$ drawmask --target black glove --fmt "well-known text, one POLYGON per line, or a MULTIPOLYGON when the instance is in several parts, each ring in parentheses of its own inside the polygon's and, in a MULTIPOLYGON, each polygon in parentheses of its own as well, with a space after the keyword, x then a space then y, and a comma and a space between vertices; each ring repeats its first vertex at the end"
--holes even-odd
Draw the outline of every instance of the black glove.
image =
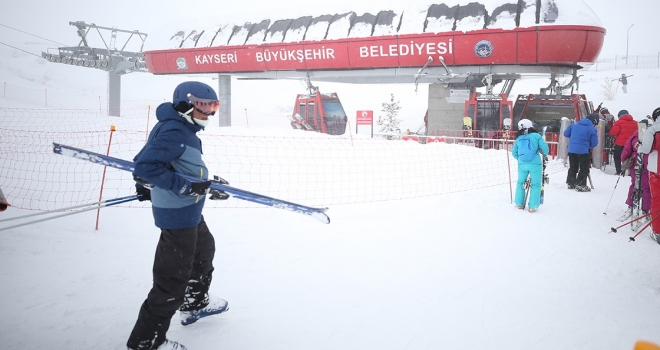
POLYGON ((211 181, 203 181, 201 182, 192 182, 190 185, 189 190, 185 193, 188 195, 194 195, 192 196, 201 195, 205 195, 207 194, 209 190, 209 186, 211 185, 211 181))
POLYGON ((140 202, 145 201, 150 201, 151 199, 150 189, 143 186, 142 184, 136 183, 135 188, 136 186, 136 194, 138 195, 138 199, 140 202))

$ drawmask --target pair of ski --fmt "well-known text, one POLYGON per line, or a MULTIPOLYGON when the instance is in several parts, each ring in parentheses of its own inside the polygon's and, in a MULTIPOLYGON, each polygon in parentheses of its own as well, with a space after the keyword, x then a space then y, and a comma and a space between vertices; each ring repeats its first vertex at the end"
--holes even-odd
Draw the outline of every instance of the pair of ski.
MULTIPOLYGON (((330 219, 324 212, 329 208, 316 208, 290 202, 232 187, 217 181, 211 181, 210 188, 228 193, 237 199, 248 201, 260 204, 290 211, 309 216, 326 224, 330 224, 330 219)), ((53 143, 53 149, 54 153, 95 163, 107 166, 121 170, 133 172, 134 168, 133 162, 108 156, 78 148, 55 143, 53 143)), ((177 173, 177 175, 190 181, 197 182, 201 180, 192 176, 177 173)))
MULTIPOLYGON (((644 169, 643 158, 643 154, 637 151, 637 155, 635 167, 635 184, 632 197, 633 203, 633 207, 632 214, 635 219, 642 217, 643 215, 641 207, 642 201, 642 173, 644 169)), ((636 147, 638 148, 642 142, 644 133, 648 126, 648 120, 645 119, 638 122, 638 139, 636 147)), ((641 225, 643 220, 637 220, 635 225, 631 225, 631 230, 636 231, 641 225)))

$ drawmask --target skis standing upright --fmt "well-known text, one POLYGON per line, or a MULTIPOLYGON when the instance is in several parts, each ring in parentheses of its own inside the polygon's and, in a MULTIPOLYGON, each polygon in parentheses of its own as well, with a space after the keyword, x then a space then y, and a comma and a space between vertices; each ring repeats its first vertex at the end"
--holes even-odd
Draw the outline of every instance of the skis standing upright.
MULTIPOLYGON (((549 177, 547 173, 546 172, 547 161, 548 161, 547 155, 543 155, 541 152, 542 160, 542 180, 540 196, 540 204, 544 203, 544 186, 547 182, 549 185, 549 177)), ((542 130, 542 135, 544 141, 545 139, 546 132, 547 130, 547 126, 545 126, 542 130)))
MULTIPOLYGON (((634 169, 635 173, 635 184, 632 197, 633 203, 633 219, 636 219, 643 215, 641 207, 642 201, 642 187, 641 183, 642 179, 642 173, 644 169, 643 158, 643 154, 637 151, 636 164, 634 169)), ((645 119, 638 122, 638 138, 637 145, 634 146, 638 148, 642 141, 644 132, 648 126, 648 120, 645 119)), ((643 220, 636 220, 631 225, 632 231, 635 231, 644 224, 643 220)))

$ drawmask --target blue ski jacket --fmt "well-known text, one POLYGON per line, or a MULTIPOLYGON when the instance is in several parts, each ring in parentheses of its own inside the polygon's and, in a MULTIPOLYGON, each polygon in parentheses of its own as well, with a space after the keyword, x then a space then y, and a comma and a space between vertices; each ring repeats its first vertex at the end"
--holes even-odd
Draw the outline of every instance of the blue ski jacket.
POLYGON ((579 122, 571 124, 564 132, 564 137, 570 138, 568 146, 568 152, 576 154, 588 154, 590 150, 598 145, 598 140, 597 131, 591 120, 587 118, 583 118, 579 122))
POLYGON ((197 177, 203 180, 208 180, 208 171, 202 159, 202 144, 196 133, 204 128, 200 126, 189 122, 176 111, 172 103, 163 103, 155 110, 158 122, 152 130, 145 146, 134 158, 135 168, 133 175, 147 181, 155 186, 151 191, 152 210, 156 226, 162 229, 182 229, 197 226, 201 221, 201 214, 205 200, 205 196, 193 196, 185 194, 190 190, 191 182, 176 175, 175 172, 197 177))
POLYGON ((513 146, 512 153, 513 157, 517 160, 519 164, 533 164, 542 165, 542 159, 538 152, 539 151, 544 155, 548 155, 549 151, 548 145, 541 135, 536 132, 531 132, 528 134, 522 135, 517 137, 515 142, 513 146), (530 145, 534 150, 538 150, 533 160, 527 162, 519 158, 519 154, 518 149, 520 146, 521 139, 527 137, 529 138, 530 145))

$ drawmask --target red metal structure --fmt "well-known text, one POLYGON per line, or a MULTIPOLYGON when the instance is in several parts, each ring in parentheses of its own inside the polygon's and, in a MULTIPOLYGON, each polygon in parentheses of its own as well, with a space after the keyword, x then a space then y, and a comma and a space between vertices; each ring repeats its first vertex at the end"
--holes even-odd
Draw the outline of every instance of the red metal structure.
MULTIPOLYGON (((540 132, 543 127, 547 127, 546 132, 546 141, 558 142, 562 118, 578 121, 590 114, 594 112, 594 107, 592 102, 587 100, 585 94, 557 95, 533 94, 527 95, 518 95, 513 110, 515 124, 512 129, 517 130, 517 122, 524 118, 532 121, 536 129, 540 132)), ((550 156, 555 156, 557 151, 555 145, 551 145, 550 150, 550 156)))
POLYGON ((514 127, 517 131, 517 122, 523 118, 531 120, 539 131, 544 127, 548 127, 547 132, 559 132, 561 125, 561 118, 566 118, 577 121, 594 112, 593 102, 587 100, 585 94, 556 95, 530 94, 528 95, 518 95, 513 110, 515 125, 514 127))
POLYGON ((487 29, 464 32, 443 32, 313 41, 303 41, 292 43, 267 43, 256 45, 224 46, 144 51, 148 71, 155 74, 218 73, 222 74, 243 73, 303 72, 310 71, 346 70, 420 68, 430 56, 436 58, 429 66, 441 67, 437 56, 442 56, 445 63, 453 68, 459 66, 485 66, 524 65, 577 67, 584 62, 595 62, 604 42, 605 28, 580 25, 547 25, 512 29, 487 29))
POLYGON ((328 93, 324 94, 317 90, 310 94, 301 94, 297 95, 296 100, 291 118, 291 126, 296 129, 300 129, 310 131, 315 131, 332 135, 342 135, 345 133, 348 119, 337 94, 335 93, 328 93))
POLYGON ((478 93, 474 93, 469 100, 466 101, 464 107, 464 118, 471 118, 471 135, 478 138, 500 138, 501 131, 505 129, 503 122, 505 118, 512 118, 512 102, 508 100, 505 94, 491 95, 482 95, 478 93))

